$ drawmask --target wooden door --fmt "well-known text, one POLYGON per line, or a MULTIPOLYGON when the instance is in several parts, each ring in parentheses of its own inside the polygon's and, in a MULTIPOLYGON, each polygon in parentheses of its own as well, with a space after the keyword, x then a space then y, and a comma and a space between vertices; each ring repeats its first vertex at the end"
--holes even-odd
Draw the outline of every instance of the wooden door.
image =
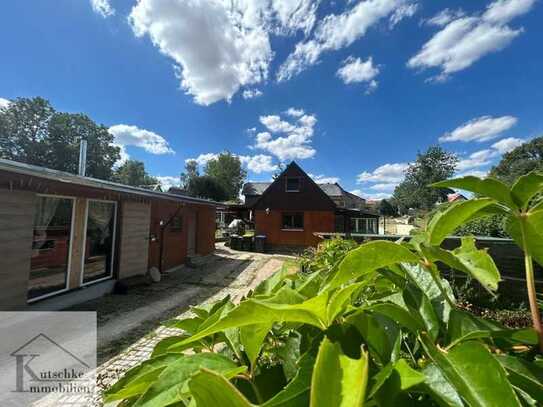
POLYGON ((187 222, 187 256, 194 256, 196 253, 196 240, 197 220, 196 213, 192 212, 188 217, 187 222))

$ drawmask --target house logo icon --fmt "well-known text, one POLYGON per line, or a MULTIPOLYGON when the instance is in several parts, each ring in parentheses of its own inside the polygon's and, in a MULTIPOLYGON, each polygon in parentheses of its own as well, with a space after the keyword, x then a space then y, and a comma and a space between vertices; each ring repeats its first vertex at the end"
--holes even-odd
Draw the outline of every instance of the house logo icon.
POLYGON ((69 350, 41 332, 9 355, 15 358, 15 387, 14 392, 47 393, 57 392, 62 393, 86 393, 91 390, 87 385, 89 381, 85 376, 91 369, 88 364, 69 350))

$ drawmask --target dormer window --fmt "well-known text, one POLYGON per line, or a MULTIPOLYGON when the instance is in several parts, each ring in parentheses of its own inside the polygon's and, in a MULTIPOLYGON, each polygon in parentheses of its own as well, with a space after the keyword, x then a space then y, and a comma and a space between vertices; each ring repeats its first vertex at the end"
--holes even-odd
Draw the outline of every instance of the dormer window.
POLYGON ((286 192, 299 192, 300 190, 301 179, 298 177, 287 177, 286 180, 286 192))

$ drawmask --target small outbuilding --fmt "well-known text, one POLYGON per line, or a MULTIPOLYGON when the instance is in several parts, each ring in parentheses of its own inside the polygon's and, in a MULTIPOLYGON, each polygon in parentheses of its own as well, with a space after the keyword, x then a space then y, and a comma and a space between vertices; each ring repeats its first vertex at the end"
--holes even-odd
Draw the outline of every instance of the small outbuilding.
POLYGON ((37 309, 58 309, 60 304, 69 305, 84 301, 111 291, 116 280, 146 274, 152 266, 164 272, 180 267, 192 256, 209 254, 214 251, 215 235, 215 203, 207 200, 139 188, 7 160, 0 160, 0 310, 37 309))

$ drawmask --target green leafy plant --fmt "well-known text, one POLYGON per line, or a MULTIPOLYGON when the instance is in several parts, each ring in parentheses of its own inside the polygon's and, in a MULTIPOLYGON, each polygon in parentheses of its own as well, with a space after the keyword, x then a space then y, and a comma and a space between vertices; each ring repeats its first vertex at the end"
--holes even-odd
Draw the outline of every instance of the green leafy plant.
POLYGON ((543 399, 543 364, 538 349, 538 331, 531 328, 511 329, 458 308, 450 286, 441 276, 438 265, 442 263, 476 280, 490 292, 496 292, 501 275, 488 252, 477 248, 473 237, 465 236, 459 249, 447 250, 440 247, 445 237, 469 220, 491 213, 508 213, 512 230, 527 253, 527 274, 532 259, 540 259, 539 243, 533 241, 538 235, 538 209, 528 202, 542 186, 532 186, 539 178, 530 176, 511 190, 492 180, 465 179, 449 181, 447 186, 477 189, 480 198, 457 203, 436 214, 424 229, 407 241, 374 241, 345 249, 343 242, 328 243, 312 258, 307 258, 309 272, 291 273, 285 268, 262 283, 237 305, 227 298, 204 307, 193 307, 195 317, 164 322, 166 326, 178 328, 181 333, 158 342, 150 359, 130 370, 103 395, 106 403, 122 402, 122 406, 250 406, 273 407, 308 406, 393 406, 413 404, 427 406, 512 406, 535 405, 543 399))

